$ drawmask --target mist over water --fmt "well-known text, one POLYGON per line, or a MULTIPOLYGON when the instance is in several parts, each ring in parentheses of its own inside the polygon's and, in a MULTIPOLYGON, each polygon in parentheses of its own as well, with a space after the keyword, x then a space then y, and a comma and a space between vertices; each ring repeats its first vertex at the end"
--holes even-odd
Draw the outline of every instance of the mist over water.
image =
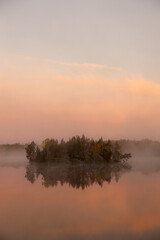
POLYGON ((25 155, 25 150, 20 150, 22 151, 17 150, 11 151, 3 150, 5 151, 0 151, 0 167, 21 167, 26 165, 27 164, 27 160, 25 155))
POLYGON ((159 184, 160 180, 159 147, 144 146, 138 146, 134 144, 126 145, 123 145, 123 151, 133 154, 128 164, 133 168, 131 170, 113 169, 93 166, 88 168, 84 167, 76 168, 63 165, 61 166, 30 166, 28 169, 28 161, 26 158, 24 148, 20 150, 12 150, 0 151, 0 191, 1 195, 0 202, 0 214, 1 218, 0 223, 0 240, 33 240, 37 239, 42 240, 60 240, 85 239, 102 240, 106 239, 121 240, 156 240, 160 239, 160 209, 159 205, 160 199, 160 195, 159 184), (28 175, 26 176, 26 169, 28 175))
POLYGON ((126 141, 125 144, 122 144, 122 150, 128 152, 129 152, 132 154, 132 158, 129 159, 129 163, 132 167, 132 170, 135 171, 140 171, 147 174, 154 172, 160 171, 160 143, 148 140, 144 140, 140 141, 126 141))
MULTIPOLYGON (((160 143, 156 141, 156 145, 153 141, 153 146, 151 146, 151 143, 147 144, 142 143, 140 147, 136 145, 136 144, 132 142, 128 144, 125 141, 125 145, 123 142, 121 145, 123 153, 124 152, 131 153, 132 157, 128 160, 128 162, 131 166, 133 171, 140 171, 144 173, 150 173, 160 171, 160 143)), ((25 147, 23 147, 23 148, 19 150, 15 149, 14 150, 10 149, 8 150, 4 148, 0 148, 0 167, 19 167, 26 166, 28 161, 26 157, 25 147)))

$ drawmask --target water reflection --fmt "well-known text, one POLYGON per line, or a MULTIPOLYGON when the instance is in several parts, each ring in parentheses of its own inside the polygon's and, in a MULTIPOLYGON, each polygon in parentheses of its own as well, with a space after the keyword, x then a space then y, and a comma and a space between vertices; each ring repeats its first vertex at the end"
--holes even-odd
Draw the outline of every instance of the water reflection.
POLYGON ((29 164, 27 168, 23 167, 18 168, 8 167, 0 167, 0 190, 1 194, 0 203, 0 240, 60 240, 70 240, 74 239, 85 240, 102 240, 106 239, 119 240, 156 240, 160 239, 160 190, 159 186, 160 178, 160 172, 153 172, 147 175, 139 171, 130 171, 125 174, 122 173, 128 170, 124 167, 116 165, 110 166, 109 172, 109 166, 95 165, 82 166, 66 165, 46 165, 29 164), (87 182, 94 178, 93 184, 83 190, 81 185, 82 179, 78 186, 77 180, 70 180, 77 178, 77 172, 82 175, 81 170, 87 168, 87 172, 85 172, 85 179, 88 178, 87 182), (48 186, 52 186, 53 182, 53 176, 59 186, 47 188, 42 186, 41 182, 48 182, 48 186), (120 181, 116 184, 115 176, 120 177, 120 181), (99 179, 102 181, 103 187, 99 187, 99 179), (24 178, 26 171, 29 181, 24 178), (63 182, 61 187, 60 180, 63 182), (78 191, 75 187, 79 186, 78 191), (30 181, 35 183, 31 185, 30 181), (93 177, 93 172, 96 177, 93 177))
POLYGON ((53 187, 58 185, 59 182, 62 186, 65 182, 66 183, 70 186, 77 189, 81 188, 84 189, 95 184, 99 184, 97 185, 103 186, 103 183, 106 182, 110 183, 112 179, 115 179, 117 183, 122 173, 131 169, 130 165, 126 163, 106 164, 66 164, 40 163, 29 163, 26 168, 26 173, 25 177, 32 183, 33 183, 40 177, 42 177, 42 184, 46 187, 52 186, 53 187))

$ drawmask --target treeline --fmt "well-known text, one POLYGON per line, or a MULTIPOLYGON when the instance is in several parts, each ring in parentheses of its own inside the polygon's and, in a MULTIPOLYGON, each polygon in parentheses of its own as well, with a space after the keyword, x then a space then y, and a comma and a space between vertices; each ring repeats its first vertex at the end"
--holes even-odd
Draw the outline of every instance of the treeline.
POLYGON ((27 145, 25 143, 25 145, 18 143, 14 143, 16 144, 4 144, 0 145, 0 152, 13 151, 20 151, 24 150, 27 145))
POLYGON ((122 153, 121 149, 117 141, 113 143, 109 140, 106 141, 102 139, 97 140, 89 139, 83 135, 82 137, 78 136, 74 136, 67 141, 61 140, 60 142, 55 139, 46 139, 42 144, 40 148, 33 140, 26 148, 26 155, 28 159, 32 162, 64 162, 62 161, 75 162, 80 161, 85 163, 102 162, 120 162, 129 159, 132 155, 129 153, 122 153))

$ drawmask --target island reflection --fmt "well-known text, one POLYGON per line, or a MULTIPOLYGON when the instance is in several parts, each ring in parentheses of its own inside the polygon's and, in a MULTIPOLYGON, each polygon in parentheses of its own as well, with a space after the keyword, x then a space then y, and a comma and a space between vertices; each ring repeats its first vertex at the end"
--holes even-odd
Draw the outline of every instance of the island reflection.
POLYGON ((37 179, 41 178, 42 184, 46 187, 56 187, 59 182, 62 187, 65 183, 72 187, 77 189, 81 188, 83 190, 88 187, 93 185, 94 184, 98 184, 99 186, 103 186, 103 183, 106 182, 110 183, 114 178, 117 183, 119 179, 122 173, 123 173, 130 170, 131 168, 129 164, 125 162, 121 163, 103 164, 105 163, 97 164, 81 164, 83 163, 77 164, 66 164, 44 163, 40 163, 30 162, 26 167, 26 173, 25 178, 33 184, 37 179))

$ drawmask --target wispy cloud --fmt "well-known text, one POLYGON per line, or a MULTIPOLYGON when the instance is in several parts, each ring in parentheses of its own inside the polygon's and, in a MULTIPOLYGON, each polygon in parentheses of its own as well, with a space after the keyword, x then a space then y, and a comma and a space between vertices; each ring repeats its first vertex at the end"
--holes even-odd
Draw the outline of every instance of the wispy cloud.
POLYGON ((159 97, 160 95, 160 84, 149 80, 144 79, 141 77, 133 77, 135 78, 126 79, 124 82, 125 88, 128 93, 133 95, 137 96, 137 95, 145 97, 159 97))
POLYGON ((37 58, 26 56, 22 57, 25 58, 27 60, 29 60, 38 61, 51 63, 61 65, 72 67, 89 68, 99 69, 103 69, 115 71, 122 71, 122 68, 114 66, 105 65, 92 63, 86 63, 70 62, 56 61, 56 60, 45 58, 37 58))

